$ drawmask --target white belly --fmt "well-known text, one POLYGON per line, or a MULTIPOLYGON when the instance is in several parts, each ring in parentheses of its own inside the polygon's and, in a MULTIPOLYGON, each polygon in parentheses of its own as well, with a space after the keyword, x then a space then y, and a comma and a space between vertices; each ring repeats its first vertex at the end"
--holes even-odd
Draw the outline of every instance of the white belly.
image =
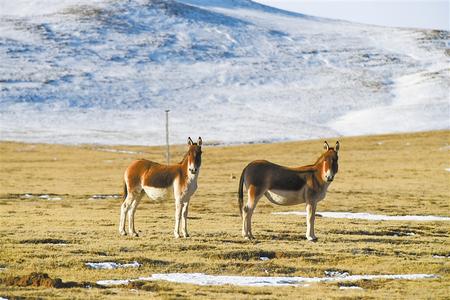
POLYGON ((143 188, 148 197, 153 200, 161 200, 170 198, 170 197, 172 194, 172 187, 166 188, 157 188, 145 186, 143 188))
POLYGON ((303 189, 296 191, 271 190, 267 191, 269 200, 274 203, 280 205, 294 205, 304 203, 306 202, 304 196, 305 194, 303 189))

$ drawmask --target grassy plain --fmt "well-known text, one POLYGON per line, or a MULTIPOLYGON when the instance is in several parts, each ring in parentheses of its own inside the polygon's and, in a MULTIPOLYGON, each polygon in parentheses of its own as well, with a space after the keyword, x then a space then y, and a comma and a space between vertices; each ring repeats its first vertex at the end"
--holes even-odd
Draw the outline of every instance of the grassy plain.
MULTIPOLYGON (((212 298, 223 299, 246 298, 270 299, 289 298, 376 298, 431 299, 448 298, 450 294, 450 222, 419 222, 375 221, 316 218, 316 232, 319 242, 308 242, 304 237, 306 226, 304 217, 270 214, 275 211, 304 210, 304 205, 277 208, 264 199, 258 205, 253 220, 253 232, 257 241, 244 241, 240 235, 240 220, 237 204, 237 189, 240 172, 250 160, 267 159, 280 164, 294 166, 313 163, 322 151, 322 141, 315 141, 229 146, 205 146, 198 190, 191 200, 189 216, 190 239, 173 239, 174 208, 173 201, 150 202, 145 196, 136 213, 136 224, 140 238, 122 237, 117 231, 120 198, 91 199, 93 195, 108 195, 121 193, 123 171, 133 159, 144 158, 164 162, 164 149, 160 147, 81 145, 73 146, 0 142, 0 281, 0 297, 105 299, 168 298, 212 298), (124 279, 169 272, 203 272, 209 274, 272 276, 323 276, 326 270, 344 271, 353 274, 397 274, 420 273, 436 274, 440 278, 411 281, 401 280, 380 280, 355 282, 363 290, 342 290, 339 283, 322 283, 304 287, 264 287, 200 286, 159 281, 109 288, 67 288, 21 287, 6 285, 5 279, 41 271, 65 281, 90 282, 106 279, 124 279), (129 262, 137 261, 143 264, 140 268, 107 270, 90 270, 84 263, 103 261, 129 262), (62 200, 40 199, 43 193, 62 200), (269 256, 271 260, 261 261, 259 256, 269 256), (32 194, 33 198, 23 198, 23 194, 32 194)), ((367 212, 394 215, 450 215, 450 151, 450 130, 422 133, 344 138, 340 139, 341 145, 339 172, 326 197, 318 206, 319 211, 367 212)), ((174 146, 173 159, 180 160, 186 146, 174 146)))

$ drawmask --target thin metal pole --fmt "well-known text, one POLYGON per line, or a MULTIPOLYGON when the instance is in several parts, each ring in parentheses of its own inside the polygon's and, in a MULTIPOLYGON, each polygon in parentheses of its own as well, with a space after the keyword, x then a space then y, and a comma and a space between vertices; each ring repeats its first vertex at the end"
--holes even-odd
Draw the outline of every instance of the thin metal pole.
POLYGON ((170 110, 165 110, 166 116, 166 151, 167 165, 171 164, 170 163, 170 155, 169 138, 169 117, 168 115, 170 110))

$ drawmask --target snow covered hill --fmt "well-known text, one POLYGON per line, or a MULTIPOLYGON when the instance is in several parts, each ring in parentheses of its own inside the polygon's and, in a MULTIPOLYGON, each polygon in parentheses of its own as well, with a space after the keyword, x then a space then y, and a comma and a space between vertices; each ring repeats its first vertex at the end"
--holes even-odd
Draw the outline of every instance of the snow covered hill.
POLYGON ((207 141, 230 143, 293 140, 350 135, 414 131, 450 128, 449 67, 448 32, 386 28, 318 18, 282 11, 245 0, 204 0, 106 1, 70 0, 14 1, 0 0, 0 140, 61 143, 138 144, 164 144, 164 109, 170 109, 172 143, 184 143, 187 136, 201 136, 207 141))

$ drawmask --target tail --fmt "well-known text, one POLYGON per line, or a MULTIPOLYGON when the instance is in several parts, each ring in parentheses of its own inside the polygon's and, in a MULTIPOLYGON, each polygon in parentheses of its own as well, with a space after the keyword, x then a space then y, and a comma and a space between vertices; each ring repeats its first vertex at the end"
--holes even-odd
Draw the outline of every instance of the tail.
POLYGON ((124 200, 126 199, 128 194, 127 190, 127 186, 124 180, 123 182, 123 193, 122 197, 123 195, 123 200, 124 200))
POLYGON ((239 210, 241 218, 242 218, 243 206, 243 191, 244 175, 246 168, 244 168, 244 170, 242 172, 239 183, 238 194, 238 198, 239 210))

